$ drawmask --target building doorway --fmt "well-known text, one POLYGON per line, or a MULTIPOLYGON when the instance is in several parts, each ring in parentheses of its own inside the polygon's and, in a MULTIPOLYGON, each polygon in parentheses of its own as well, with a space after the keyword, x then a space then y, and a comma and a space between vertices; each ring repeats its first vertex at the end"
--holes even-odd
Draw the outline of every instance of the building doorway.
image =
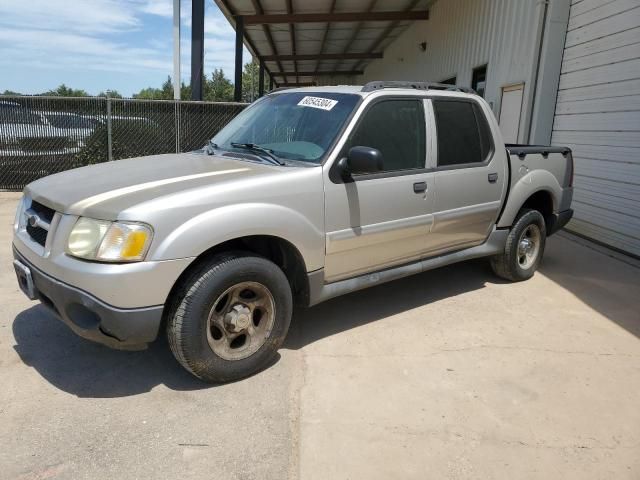
POLYGON ((518 143, 519 131, 524 87, 524 83, 513 85, 502 87, 502 95, 499 119, 499 124, 505 143, 518 143))

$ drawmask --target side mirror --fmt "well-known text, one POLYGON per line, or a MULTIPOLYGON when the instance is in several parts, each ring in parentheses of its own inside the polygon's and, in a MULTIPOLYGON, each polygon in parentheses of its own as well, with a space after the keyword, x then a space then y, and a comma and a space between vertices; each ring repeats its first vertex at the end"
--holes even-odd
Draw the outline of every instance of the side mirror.
POLYGON ((338 163, 343 177, 349 177, 354 174, 374 173, 383 170, 383 160, 382 153, 378 150, 374 148, 362 146, 355 146, 349 149, 347 157, 340 159, 338 163))

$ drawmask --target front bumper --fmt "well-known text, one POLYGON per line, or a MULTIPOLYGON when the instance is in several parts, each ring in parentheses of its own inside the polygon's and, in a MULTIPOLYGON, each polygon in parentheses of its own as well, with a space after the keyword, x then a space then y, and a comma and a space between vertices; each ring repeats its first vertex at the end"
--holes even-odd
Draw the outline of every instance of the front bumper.
POLYGON ((118 349, 138 349, 143 348, 157 337, 162 318, 163 305, 141 308, 118 308, 110 305, 82 290, 51 277, 38 269, 24 257, 14 249, 15 266, 20 286, 28 297, 39 300, 54 313, 79 336, 118 349))

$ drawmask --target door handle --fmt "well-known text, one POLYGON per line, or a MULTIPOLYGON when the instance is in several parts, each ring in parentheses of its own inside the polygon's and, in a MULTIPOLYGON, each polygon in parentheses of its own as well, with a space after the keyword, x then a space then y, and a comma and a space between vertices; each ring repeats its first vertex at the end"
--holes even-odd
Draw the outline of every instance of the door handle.
POLYGON ((413 189, 414 193, 422 193, 426 191, 427 191, 427 183, 425 182, 417 182, 413 184, 413 189))
POLYGON ((489 183, 496 183, 498 179, 498 173, 489 173, 488 175, 488 179, 489 183))

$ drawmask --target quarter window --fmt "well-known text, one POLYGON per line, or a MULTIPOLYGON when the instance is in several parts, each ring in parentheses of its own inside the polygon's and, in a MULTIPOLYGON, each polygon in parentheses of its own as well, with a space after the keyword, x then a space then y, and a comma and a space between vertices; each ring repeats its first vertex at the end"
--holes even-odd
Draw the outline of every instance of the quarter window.
POLYGON ((438 166, 449 166, 466 164, 481 163, 485 161, 491 152, 491 139, 488 125, 480 108, 475 102, 461 101, 443 101, 435 100, 433 103, 436 120, 438 141, 438 166))
POLYGON ((425 121, 422 100, 384 100, 374 104, 366 112, 347 141, 345 154, 353 146, 365 146, 377 149, 383 154, 383 171, 392 171, 424 168, 426 152, 425 147, 425 121))

